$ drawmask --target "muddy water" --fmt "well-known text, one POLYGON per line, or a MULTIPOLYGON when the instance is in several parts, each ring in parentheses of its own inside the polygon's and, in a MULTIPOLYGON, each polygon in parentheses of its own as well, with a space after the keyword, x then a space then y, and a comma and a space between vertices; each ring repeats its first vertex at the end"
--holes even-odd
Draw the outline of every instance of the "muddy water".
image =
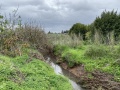
POLYGON ((73 88, 73 90, 84 90, 80 87, 81 86, 74 81, 76 81, 75 78, 69 73, 65 71, 67 70, 64 70, 58 65, 53 62, 50 58, 51 57, 48 57, 46 62, 51 65, 51 66, 54 70, 56 74, 58 74, 62 75, 66 77, 68 77, 69 81, 71 84, 73 88))

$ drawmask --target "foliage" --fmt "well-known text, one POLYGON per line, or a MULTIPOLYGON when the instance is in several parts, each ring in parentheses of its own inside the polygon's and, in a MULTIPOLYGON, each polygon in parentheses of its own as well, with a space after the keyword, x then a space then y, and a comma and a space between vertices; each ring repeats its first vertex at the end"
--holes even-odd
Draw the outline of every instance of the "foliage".
POLYGON ((11 13, 10 13, 8 17, 5 15, 0 14, 0 32, 11 31, 9 30, 14 30, 16 27, 16 25, 18 29, 20 29, 22 25, 22 21, 20 16, 19 16, 17 12, 19 10, 17 9, 15 10, 11 13))
POLYGON ((76 34, 78 36, 82 36, 82 39, 85 40, 89 41, 90 42, 100 44, 98 43, 103 44, 103 43, 106 44, 113 44, 118 43, 118 42, 120 38, 120 14, 118 14, 118 12, 113 10, 111 11, 106 11, 106 10, 102 12, 101 15, 101 16, 96 17, 96 19, 91 24, 87 25, 81 24, 82 23, 77 23, 72 26, 69 31, 69 34, 76 34))
POLYGON ((53 46, 59 45, 66 46, 75 47, 79 45, 80 43, 81 45, 81 42, 79 38, 75 35, 74 34, 71 38, 71 36, 67 34, 57 34, 53 33, 55 34, 47 34, 47 36, 49 40, 51 43, 52 45, 53 43, 53 46))
POLYGON ((47 37, 45 33, 41 27, 33 26, 28 24, 24 24, 26 25, 20 30, 16 30, 16 33, 21 42, 25 42, 24 41, 30 44, 30 46, 31 46, 38 49, 42 50, 42 49, 46 50, 51 48, 52 47, 50 43, 48 41, 47 37))
POLYGON ((62 76, 58 75, 56 75, 51 67, 44 62, 40 60, 33 58, 32 57, 30 62, 27 62, 30 58, 26 52, 24 55, 15 57, 15 58, 8 57, 6 56, 0 55, 0 90, 32 90, 72 90, 72 88, 70 84, 66 78, 62 76))
POLYGON ((34 26, 30 24, 27 24, 23 25, 22 22, 21 17, 16 15, 17 13, 16 9, 13 13, 12 15, 11 13, 9 17, 11 18, 10 20, 1 15, 0 18, 0 28, 2 28, 0 32, 0 53, 4 54, 5 55, 14 56, 12 57, 19 55, 23 54, 22 53, 21 50, 23 47, 27 47, 28 49, 30 47, 39 49, 41 51, 45 52, 45 53, 50 51, 52 47, 52 45, 48 42, 47 37, 42 28, 40 27, 34 26))
POLYGON ((120 15, 117 14, 117 11, 113 11, 115 10, 111 11, 103 11, 100 17, 97 17, 95 21, 94 22, 95 28, 100 31, 100 32, 104 37, 108 37, 106 36, 109 35, 110 32, 113 31, 114 31, 114 35, 115 39, 117 39, 120 33, 120 25, 119 27, 120 21, 120 15))
POLYGON ((86 26, 85 25, 80 23, 75 23, 77 24, 74 24, 71 28, 69 32, 71 34, 76 34, 77 36, 82 35, 83 38, 81 39, 86 40, 86 35, 85 35, 87 31, 86 26))
POLYGON ((65 50, 67 50, 67 48, 69 47, 65 46, 56 45, 53 50, 55 53, 53 54, 57 55, 61 55, 61 52, 65 50))
POLYGON ((41 27, 34 26, 30 24, 26 24, 24 25, 22 24, 20 18, 19 20, 20 16, 17 17, 19 18, 14 17, 16 16, 16 10, 13 15, 14 18, 9 17, 14 20, 8 20, 3 16, 1 14, 0 19, 0 52, 2 55, 0 54, 0 90, 72 90, 72 87, 67 78, 64 77, 60 75, 56 75, 51 67, 44 62, 40 61, 38 58, 32 57, 35 55, 31 55, 30 51, 35 51, 33 50, 29 50, 30 48, 39 49, 40 52, 45 52, 49 51, 50 47, 51 47, 47 39, 46 35, 41 27), (3 56, 3 55, 7 55, 8 56, 3 56))
MULTIPOLYGON (((119 46, 114 46, 114 47, 102 45, 85 45, 78 47, 74 48, 68 47, 69 48, 64 48, 63 52, 62 50, 61 52, 61 56, 63 59, 63 60, 67 62, 70 67, 72 67, 76 65, 77 63, 77 65, 82 64, 85 66, 85 70, 91 72, 96 71, 94 70, 99 70, 103 72, 108 73, 113 75, 115 80, 119 81, 120 73, 119 68, 120 70, 119 58, 120 56, 118 52, 119 52, 119 46)), ((59 49, 57 50, 58 52, 59 50, 59 49)), ((60 48, 60 46, 58 47, 60 48)), ((61 47, 62 49, 62 46, 61 47)))
POLYGON ((61 33, 63 34, 66 33, 69 33, 69 30, 65 30, 64 32, 63 29, 61 33))
POLYGON ((97 46, 93 45, 89 47, 88 48, 85 52, 84 55, 90 58, 95 59, 96 59, 107 56, 109 52, 109 51, 106 47, 102 46, 97 46))
POLYGON ((94 23, 89 24, 91 25, 87 25, 87 28, 86 39, 89 40, 91 39, 92 42, 94 42, 95 28, 94 23))

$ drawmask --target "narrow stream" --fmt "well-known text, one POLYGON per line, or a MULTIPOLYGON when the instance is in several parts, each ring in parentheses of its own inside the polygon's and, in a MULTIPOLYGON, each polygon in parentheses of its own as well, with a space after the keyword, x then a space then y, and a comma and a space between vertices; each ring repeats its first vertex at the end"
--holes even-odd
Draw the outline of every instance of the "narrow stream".
POLYGON ((48 57, 46 62, 53 68, 56 74, 58 74, 62 75, 66 77, 68 77, 69 81, 71 84, 73 88, 73 90, 83 90, 80 86, 80 85, 75 82, 75 78, 74 78, 68 73, 64 71, 66 70, 64 70, 58 65, 53 62, 50 58, 51 57, 48 57))

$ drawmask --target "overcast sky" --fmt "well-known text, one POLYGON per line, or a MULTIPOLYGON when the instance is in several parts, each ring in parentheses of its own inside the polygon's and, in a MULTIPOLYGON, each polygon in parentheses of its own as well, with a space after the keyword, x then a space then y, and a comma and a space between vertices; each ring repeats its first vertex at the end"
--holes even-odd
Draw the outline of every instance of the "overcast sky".
POLYGON ((29 19, 35 20, 39 21, 42 26, 45 29, 46 33, 48 31, 56 32, 60 32, 63 30, 69 30, 73 24, 74 24, 79 22, 85 24, 89 24, 93 22, 95 20, 96 16, 99 16, 103 10, 104 12, 105 8, 106 10, 110 10, 110 11, 114 9, 115 10, 120 11, 120 0, 0 0, 1 10, 3 13, 9 13, 11 12, 19 6, 19 8, 18 12, 21 16, 24 22, 25 21, 29 19))

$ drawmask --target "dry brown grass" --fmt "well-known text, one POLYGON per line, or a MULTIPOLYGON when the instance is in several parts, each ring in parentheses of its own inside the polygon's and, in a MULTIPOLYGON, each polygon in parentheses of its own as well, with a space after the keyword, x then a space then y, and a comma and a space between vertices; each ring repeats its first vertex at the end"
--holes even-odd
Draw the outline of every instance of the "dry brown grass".
POLYGON ((80 38, 75 35, 71 36, 67 34, 48 34, 48 37, 50 41, 51 41, 53 45, 62 45, 74 47, 80 45, 82 43, 82 39, 81 41, 80 38))
POLYGON ((22 48, 27 47, 27 48, 31 47, 37 49, 41 50, 39 51, 49 52, 50 48, 51 50, 51 45, 49 43, 46 35, 42 28, 34 26, 26 25, 24 25, 24 26, 18 29, 6 31, 7 32, 0 33, 0 52, 3 54, 11 56, 21 55, 22 53, 22 48))

